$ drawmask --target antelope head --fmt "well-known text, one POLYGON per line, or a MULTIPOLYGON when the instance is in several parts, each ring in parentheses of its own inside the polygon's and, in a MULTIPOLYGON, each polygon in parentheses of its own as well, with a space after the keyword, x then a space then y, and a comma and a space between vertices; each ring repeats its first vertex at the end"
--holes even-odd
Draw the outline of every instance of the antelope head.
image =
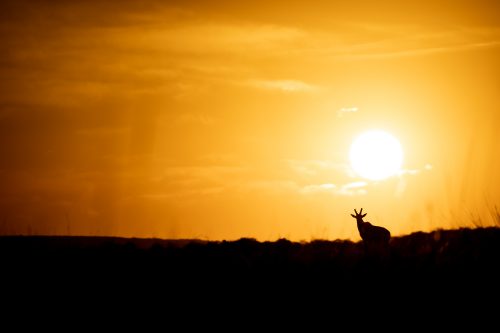
POLYGON ((351 215, 354 219, 355 217, 358 223, 360 222, 362 223, 364 222, 363 219, 367 214, 362 214, 363 208, 361 208, 359 214, 355 208, 354 210, 356 215, 352 214, 351 215))

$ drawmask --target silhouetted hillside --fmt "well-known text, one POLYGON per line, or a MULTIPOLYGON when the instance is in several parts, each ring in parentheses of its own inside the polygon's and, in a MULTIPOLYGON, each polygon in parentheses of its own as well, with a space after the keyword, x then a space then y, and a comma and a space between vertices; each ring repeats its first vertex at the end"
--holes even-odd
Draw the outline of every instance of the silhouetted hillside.
POLYGON ((500 228, 481 228, 477 229, 439 230, 428 233, 419 232, 391 239, 391 252, 388 258, 373 258, 364 254, 362 242, 315 240, 304 244, 283 239, 272 242, 260 242, 250 238, 242 238, 236 241, 154 240, 95 237, 0 237, 0 257, 5 285, 21 285, 28 290, 58 290, 64 287, 70 290, 104 290, 108 292, 136 292, 168 294, 244 297, 266 293, 274 295, 320 295, 337 298, 343 295, 355 295, 366 297, 367 293, 396 297, 406 294, 410 297, 427 297, 434 294, 491 295, 498 293, 500 253, 500 228))

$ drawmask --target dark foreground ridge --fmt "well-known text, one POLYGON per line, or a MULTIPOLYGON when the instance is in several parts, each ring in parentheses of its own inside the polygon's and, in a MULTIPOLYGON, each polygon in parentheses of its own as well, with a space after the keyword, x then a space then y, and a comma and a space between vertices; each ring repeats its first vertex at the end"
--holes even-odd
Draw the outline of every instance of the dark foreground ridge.
POLYGON ((210 297, 257 297, 261 295, 290 295, 303 296, 312 295, 336 299, 346 295, 366 298, 370 295, 377 295, 386 299, 402 297, 425 298, 446 295, 484 297, 498 294, 500 282, 500 228, 480 228, 476 229, 440 230, 427 233, 419 232, 391 239, 389 256, 383 258, 366 256, 362 244, 343 240, 315 240, 304 244, 283 239, 272 242, 260 242, 250 238, 244 238, 234 241, 220 241, 137 239, 98 237, 0 236, 0 252, 3 286, 13 286, 14 290, 80 293, 92 292, 119 293, 147 293, 157 295, 204 295, 210 297))

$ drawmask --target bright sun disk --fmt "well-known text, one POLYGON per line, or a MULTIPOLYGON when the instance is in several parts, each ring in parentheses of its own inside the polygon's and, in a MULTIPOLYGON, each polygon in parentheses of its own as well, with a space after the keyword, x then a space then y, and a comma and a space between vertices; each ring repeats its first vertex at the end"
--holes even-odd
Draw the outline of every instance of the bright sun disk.
POLYGON ((349 154, 351 166, 355 173, 364 178, 372 180, 381 180, 396 174, 401 168, 403 160, 403 153, 401 145, 395 137, 385 131, 379 130, 372 130, 362 134, 352 143, 349 154))

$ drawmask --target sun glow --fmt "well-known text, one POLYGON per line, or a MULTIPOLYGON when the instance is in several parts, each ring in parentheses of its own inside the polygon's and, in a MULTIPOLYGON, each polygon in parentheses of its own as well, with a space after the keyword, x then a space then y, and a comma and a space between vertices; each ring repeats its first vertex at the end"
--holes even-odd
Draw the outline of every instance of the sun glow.
POLYGON ((395 137, 385 131, 377 130, 373 130, 364 133, 357 137, 351 146, 349 155, 351 166, 355 173, 360 176, 372 180, 381 180, 396 174, 401 168, 403 160, 403 153, 401 145, 395 137))

